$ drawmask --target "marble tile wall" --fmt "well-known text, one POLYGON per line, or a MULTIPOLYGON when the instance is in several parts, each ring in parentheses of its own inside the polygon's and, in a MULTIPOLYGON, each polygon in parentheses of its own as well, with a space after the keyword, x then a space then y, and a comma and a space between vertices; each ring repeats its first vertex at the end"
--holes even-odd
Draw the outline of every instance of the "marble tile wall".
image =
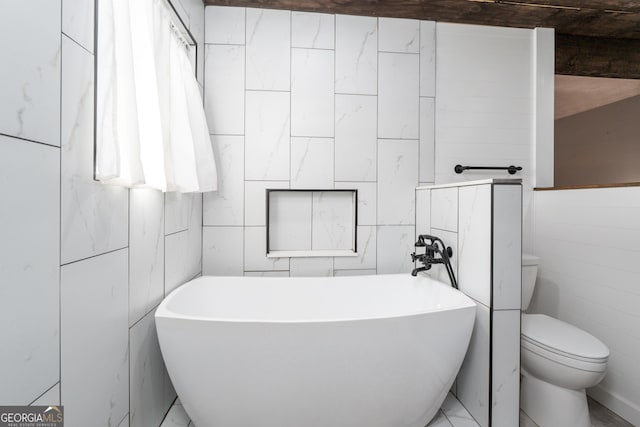
MULTIPOLYGON (((94 63, 94 2, 79 0, 51 0, 29 3, 13 0, 0 4, 0 15, 10 17, 0 30, 0 54, 10 60, 0 70, 3 83, 0 89, 0 184, 3 196, 0 213, 0 322, 20 326, 2 329, 1 340, 15 344, 0 349, 0 404, 63 404, 68 425, 159 426, 175 398, 158 346, 153 315, 155 308, 170 290, 201 273, 202 251, 202 195, 165 194, 151 190, 107 187, 93 181, 94 63)), ((199 44, 198 77, 202 85, 204 58, 204 7, 199 0, 174 0, 174 4, 199 44)), ((220 149, 232 151, 237 145, 233 139, 224 139, 220 149)))
MULTIPOLYGON (((255 274, 274 271, 290 275, 328 274, 350 274, 354 271, 388 273, 409 271, 415 223, 413 190, 421 178, 433 183, 434 169, 435 23, 404 19, 376 18, 208 5, 206 9, 206 44, 205 99, 213 146, 219 156, 221 191, 204 197, 203 274, 255 274), (265 258, 265 188, 326 189, 358 189, 358 257, 302 260, 265 258)), ((303 236, 306 231, 289 229, 291 236, 303 236)))
MULTIPOLYGON (((453 250, 452 264, 460 290, 473 299, 477 306, 476 320, 469 348, 454 387, 454 393, 480 426, 517 426, 519 413, 519 372, 521 261, 521 225, 522 187, 518 185, 501 185, 488 183, 480 185, 466 185, 416 190, 416 234, 430 234, 441 238, 447 246, 451 246, 453 250)), ((428 273, 448 284, 449 278, 442 267, 436 266, 428 273)))

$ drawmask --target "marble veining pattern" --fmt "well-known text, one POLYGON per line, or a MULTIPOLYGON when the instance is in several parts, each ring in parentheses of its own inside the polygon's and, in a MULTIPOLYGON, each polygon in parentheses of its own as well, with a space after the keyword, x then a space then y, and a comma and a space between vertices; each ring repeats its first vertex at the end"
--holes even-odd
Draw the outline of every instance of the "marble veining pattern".
POLYGON ((128 250, 124 249, 61 267, 61 377, 63 381, 61 403, 68 408, 74 408, 65 412, 65 421, 71 425, 93 425, 97 419, 106 424, 117 424, 129 410, 129 369, 127 284, 128 250), (96 370, 96 361, 100 361, 96 370))
POLYGON ((81 45, 87 50, 92 53, 94 52, 94 2, 83 0, 62 0, 62 32, 69 37, 81 45))
POLYGON ((270 217, 269 236, 269 248, 274 251, 281 250, 308 250, 312 248, 312 219, 313 195, 311 192, 275 192, 270 195, 270 200, 269 213, 270 217))
POLYGON ((150 189, 133 189, 130 193, 129 246, 130 265, 129 270, 129 321, 132 326, 153 308, 158 305, 164 296, 164 256, 165 252, 164 243, 164 198, 162 192, 150 189))
POLYGON ((290 95, 286 92, 246 91, 245 178, 249 180, 289 180, 290 142, 290 95))
POLYGON ((326 250, 330 249, 349 250, 353 249, 354 210, 353 195, 351 192, 312 192, 312 216, 311 220, 312 226, 311 245, 311 249, 326 250))
POLYGON ((335 44, 334 25, 335 17, 331 14, 302 12, 292 12, 292 26, 291 31, 292 47, 304 48, 327 49, 334 49, 335 44))
POLYGON ((2 338, 6 343, 0 347, 0 403, 27 405, 59 380, 59 285, 58 281, 59 273, 60 240, 59 231, 60 194, 59 181, 60 168, 59 149, 0 135, 0 186, 3 190, 3 198, 0 204, 0 292, 0 322, 3 326, 2 338))
POLYGON ((435 21, 420 21, 420 97, 435 97, 436 93, 436 25, 435 21))
POLYGON ((124 188, 104 185, 93 180, 93 117, 94 113, 93 90, 93 56, 63 35, 62 44, 64 59, 62 78, 62 159, 61 199, 62 229, 62 264, 100 254, 127 246, 128 191, 124 188))
POLYGON ((291 188, 312 189, 332 189, 334 180, 334 142, 333 138, 313 138, 291 137, 291 169, 290 178, 291 188))
POLYGON ((235 135, 243 135, 245 128, 244 118, 245 110, 245 100, 244 96, 245 84, 245 47, 236 45, 205 45, 205 60, 210 65, 206 67, 205 80, 206 89, 204 100, 209 132, 216 134, 235 135))
POLYGON ((0 68, 0 101, 0 133, 56 146, 60 146, 60 119, 61 27, 61 0, 39 0, 35 2, 5 1, 0 3, 0 16, 7 17, 0 28, 0 50, 7 63, 0 68))
POLYGON ((435 189, 431 191, 431 227, 454 232, 458 232, 458 188, 446 188, 442 189, 435 189))
POLYGON ((218 44, 226 44, 230 45, 237 44, 243 45, 245 42, 245 8, 240 7, 220 6, 209 6, 205 8, 205 19, 207 24, 205 28, 205 43, 218 44))
POLYGON ((318 137, 334 137, 334 52, 330 50, 324 50, 293 48, 291 52, 291 136, 318 137))
POLYGON ((244 265, 245 271, 267 271, 278 270, 280 271, 289 270, 289 258, 266 258, 266 226, 260 226, 258 227, 245 227, 244 234, 244 265))
POLYGON ((419 54, 379 53, 378 133, 378 138, 392 138, 419 139, 419 54))
POLYGON ((373 96, 347 95, 340 95, 336 94, 335 101, 335 178, 340 181, 376 181, 377 168, 377 98, 373 96))
POLYGON ((258 9, 246 8, 246 88, 258 90, 277 90, 286 91, 290 90, 290 32, 291 12, 279 10, 258 9))
POLYGON ((289 181, 245 181, 245 199, 244 226, 266 226, 266 189, 285 189, 289 188, 289 181))
POLYGON ((335 86, 336 93, 361 94, 377 95, 377 55, 378 31, 376 18, 344 15, 336 15, 336 44, 335 57, 336 63, 335 86))
POLYGON ((380 17, 378 21, 379 31, 379 51, 386 52, 409 53, 419 53, 420 45, 420 21, 412 19, 392 18, 384 18, 380 17))
POLYGON ((132 327, 129 334, 131 359, 130 364, 130 426, 135 427, 159 426, 167 410, 173 399, 167 401, 164 391, 166 384, 165 367, 158 341, 155 323, 154 314, 152 311, 132 327))
POLYGON ((492 193, 492 185, 485 185, 462 187, 458 189, 459 193, 459 246, 458 251, 460 259, 460 266, 458 280, 460 288, 467 295, 487 306, 491 305, 491 288, 492 284, 491 269, 491 247, 492 193))
POLYGON ((403 225, 415 223, 415 188, 418 183, 418 140, 378 140, 378 170, 377 219, 379 225, 403 225))
POLYGON ((204 209, 203 213, 204 225, 222 225, 235 226, 243 224, 244 206, 244 137, 227 135, 211 135, 212 146, 217 160, 218 180, 218 191, 214 192, 204 193, 204 209))
POLYGON ((415 226, 410 225, 408 226, 377 226, 377 274, 383 274, 404 273, 409 272, 414 268, 409 254, 414 251, 414 244, 415 226))
POLYGON ((203 275, 232 276, 242 276, 244 270, 243 259, 244 245, 243 227, 204 227, 203 232, 203 275))
POLYGON ((358 225, 370 225, 372 226, 377 224, 377 202, 377 183, 359 182, 335 181, 335 189, 356 189, 358 192, 358 225))

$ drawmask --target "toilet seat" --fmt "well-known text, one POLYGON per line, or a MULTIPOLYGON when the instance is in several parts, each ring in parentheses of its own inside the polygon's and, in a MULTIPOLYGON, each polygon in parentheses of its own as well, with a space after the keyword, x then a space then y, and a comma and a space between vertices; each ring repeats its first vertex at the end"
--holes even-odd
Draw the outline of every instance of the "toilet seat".
POLYGON ((560 320, 541 314, 522 314, 521 344, 522 350, 528 350, 546 359, 572 368, 594 372, 605 372, 609 355, 609 350, 605 344, 590 334, 574 326, 560 320))

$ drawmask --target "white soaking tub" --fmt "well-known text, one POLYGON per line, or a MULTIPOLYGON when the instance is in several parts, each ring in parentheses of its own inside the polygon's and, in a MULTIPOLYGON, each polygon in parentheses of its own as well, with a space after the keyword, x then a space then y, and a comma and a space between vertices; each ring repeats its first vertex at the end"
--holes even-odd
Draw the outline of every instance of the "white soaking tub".
POLYGON ((439 409, 459 370, 469 343, 475 317, 475 304, 467 296, 447 285, 424 276, 412 277, 408 273, 393 275, 311 278, 203 277, 185 284, 166 297, 155 313, 160 346, 171 379, 186 411, 197 427, 424 427, 439 409))

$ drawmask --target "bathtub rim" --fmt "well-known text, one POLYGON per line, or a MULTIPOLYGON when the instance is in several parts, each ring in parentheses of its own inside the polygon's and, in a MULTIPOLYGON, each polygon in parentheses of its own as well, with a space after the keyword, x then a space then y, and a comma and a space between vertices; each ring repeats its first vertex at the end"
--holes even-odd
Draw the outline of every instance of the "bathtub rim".
MULTIPOLYGON (((237 279, 243 276, 202 276, 192 279, 175 289, 165 297, 156 309, 154 315, 156 322, 160 319, 183 320, 237 324, 320 324, 385 320, 424 315, 435 313, 472 308, 476 307, 477 303, 467 295, 445 283, 424 274, 420 274, 421 277, 428 278, 431 282, 444 287, 450 292, 458 294, 461 299, 459 304, 438 308, 432 308, 389 315, 382 315, 362 317, 338 317, 322 319, 268 319, 270 320, 251 318, 225 318, 209 316, 199 316, 183 314, 170 310, 168 306, 173 298, 188 289, 190 284, 211 278, 222 279, 230 278, 237 279)), ((296 279, 283 277, 269 277, 257 278, 253 279, 277 280, 282 279, 296 279)), ((380 275, 364 275, 359 277, 368 277, 380 275)))

